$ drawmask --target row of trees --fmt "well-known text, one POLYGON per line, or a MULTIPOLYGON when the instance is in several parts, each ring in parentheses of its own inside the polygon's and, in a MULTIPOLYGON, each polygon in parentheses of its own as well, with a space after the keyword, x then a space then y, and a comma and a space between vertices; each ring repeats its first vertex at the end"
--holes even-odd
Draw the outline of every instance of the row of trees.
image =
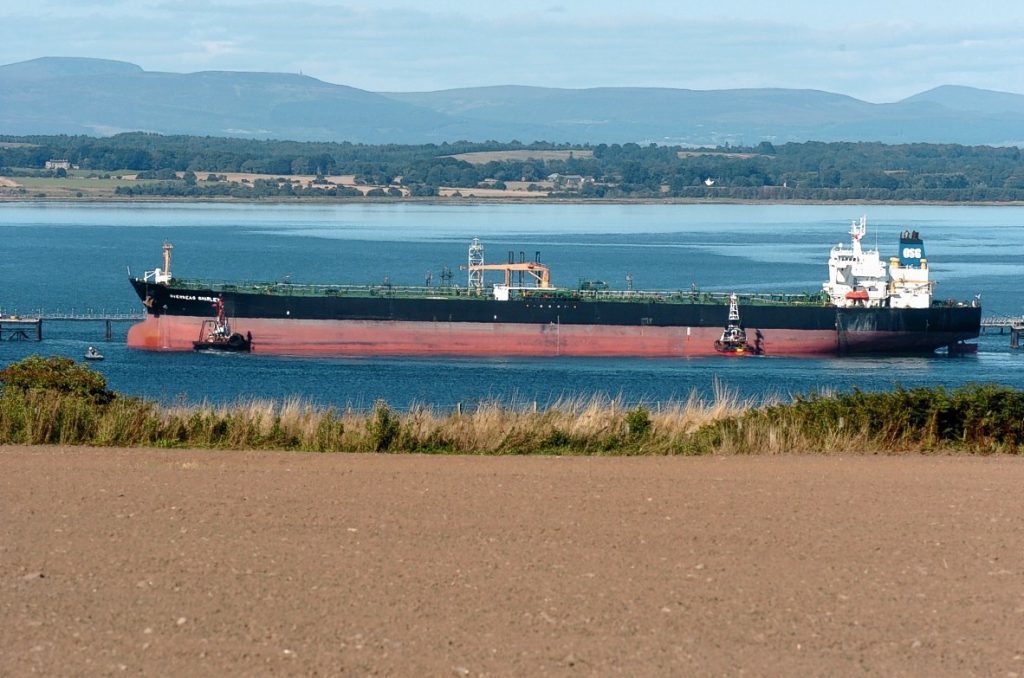
MULTIPOLYGON (((247 172, 279 176, 353 174, 359 183, 386 186, 399 183, 415 195, 433 195, 440 186, 473 189, 486 180, 538 182, 553 173, 592 177, 594 182, 571 194, 594 198, 641 197, 763 197, 770 194, 774 199, 1024 200, 1024 157, 1019 148, 923 144, 887 145, 876 143, 789 143, 775 147, 766 141, 755 147, 694 149, 671 146, 619 144, 576 147, 540 142, 529 145, 497 142, 412 145, 371 145, 344 143, 307 143, 129 133, 103 138, 80 136, 0 137, 0 173, 36 172, 48 159, 65 158, 83 169, 98 172, 130 171, 171 180, 170 172, 247 172), (470 151, 573 150, 563 159, 515 159, 473 164, 452 156, 470 151)), ((186 188, 207 195, 253 192, 251 187, 185 186, 170 181, 143 190, 179 191, 186 188)), ((276 184, 259 190, 298 191, 276 184)))
POLYGON ((126 196, 207 197, 215 198, 224 197, 251 199, 282 197, 364 197, 384 197, 397 198, 403 195, 401 190, 393 187, 385 188, 373 188, 365 193, 355 188, 345 186, 329 185, 297 186, 288 181, 257 179, 248 184, 225 182, 206 182, 198 185, 194 178, 191 182, 186 174, 186 179, 118 186, 115 190, 115 195, 126 196))

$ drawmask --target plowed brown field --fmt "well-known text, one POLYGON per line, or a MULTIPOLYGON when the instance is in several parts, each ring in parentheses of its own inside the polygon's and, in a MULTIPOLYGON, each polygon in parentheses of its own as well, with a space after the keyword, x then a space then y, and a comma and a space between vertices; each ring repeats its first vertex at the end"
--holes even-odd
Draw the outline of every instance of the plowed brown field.
POLYGON ((835 674, 1024 676, 1024 459, 947 457, 568 458, 455 457, 2 447, 0 459, 0 674, 296 675, 375 674, 414 675, 784 675, 835 674))

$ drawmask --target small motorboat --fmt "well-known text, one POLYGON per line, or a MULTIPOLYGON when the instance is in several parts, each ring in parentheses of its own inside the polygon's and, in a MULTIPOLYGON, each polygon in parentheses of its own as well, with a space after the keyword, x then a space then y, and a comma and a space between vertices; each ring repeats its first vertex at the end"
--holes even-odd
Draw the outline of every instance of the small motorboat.
POLYGON ((232 332, 229 320, 225 314, 223 300, 219 298, 214 305, 217 309, 217 315, 215 319, 203 321, 198 340, 193 342, 194 351, 243 352, 252 352, 252 334, 248 331, 245 336, 236 332, 232 332))
POLYGON ((88 361, 102 361, 104 357, 95 347, 89 346, 84 354, 84 359, 88 361))

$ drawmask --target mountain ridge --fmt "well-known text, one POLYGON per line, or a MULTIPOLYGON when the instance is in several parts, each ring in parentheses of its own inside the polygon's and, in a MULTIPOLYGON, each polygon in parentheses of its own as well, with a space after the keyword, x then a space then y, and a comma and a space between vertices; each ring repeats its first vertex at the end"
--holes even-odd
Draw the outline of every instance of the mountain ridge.
POLYGON ((703 90, 656 87, 601 87, 574 89, 516 85, 499 85, 419 92, 374 92, 298 74, 242 71, 203 71, 192 73, 149 72, 130 62, 74 57, 46 57, 0 66, 0 134, 106 134, 137 130, 157 133, 371 143, 438 143, 444 141, 546 141, 564 143, 663 143, 687 145, 755 145, 761 141, 857 141, 955 143, 971 145, 1024 145, 1024 95, 953 85, 939 86, 896 102, 877 104, 818 89, 754 88, 703 90))

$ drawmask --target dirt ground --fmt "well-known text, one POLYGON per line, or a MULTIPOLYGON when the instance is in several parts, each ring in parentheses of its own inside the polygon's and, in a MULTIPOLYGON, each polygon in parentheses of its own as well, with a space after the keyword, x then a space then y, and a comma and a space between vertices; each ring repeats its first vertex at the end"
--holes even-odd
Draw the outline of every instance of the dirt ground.
POLYGON ((299 675, 781 675, 838 674, 1014 676, 1024 674, 1024 459, 947 457, 576 458, 457 457, 0 447, 0 674, 299 675))

